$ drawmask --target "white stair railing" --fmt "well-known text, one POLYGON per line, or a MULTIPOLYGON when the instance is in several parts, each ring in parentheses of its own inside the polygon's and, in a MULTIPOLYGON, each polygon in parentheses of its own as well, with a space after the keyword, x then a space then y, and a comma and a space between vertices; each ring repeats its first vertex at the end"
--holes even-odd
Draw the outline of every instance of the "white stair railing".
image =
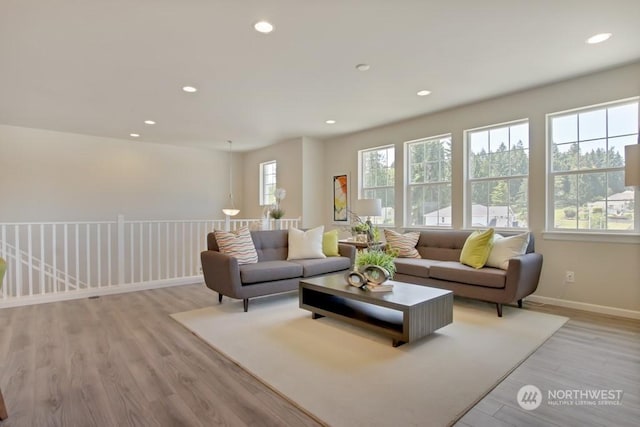
POLYGON ((197 282, 202 280, 200 264, 200 252, 207 248, 206 235, 215 229, 236 229, 245 226, 255 229, 267 229, 299 227, 301 219, 281 219, 277 225, 274 220, 252 219, 203 220, 142 220, 128 221, 121 214, 116 221, 82 222, 0 223, 0 254, 7 262, 7 270, 0 294, 0 308, 5 307, 135 290, 197 282))

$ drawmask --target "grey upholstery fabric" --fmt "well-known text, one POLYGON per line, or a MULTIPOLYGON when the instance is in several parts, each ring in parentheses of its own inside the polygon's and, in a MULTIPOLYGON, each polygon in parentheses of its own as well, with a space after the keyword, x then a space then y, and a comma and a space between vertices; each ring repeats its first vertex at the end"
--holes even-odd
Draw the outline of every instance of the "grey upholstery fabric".
POLYGON ((241 281, 243 285, 251 284, 270 281, 288 279, 299 277, 303 274, 303 270, 302 266, 292 262, 279 260, 272 261, 263 261, 253 264, 248 264, 240 265, 239 268, 241 281))
POLYGON ((207 250, 201 253, 202 268, 206 286, 224 296, 243 299, 288 291, 297 290, 300 278, 305 276, 348 271, 355 261, 356 250, 354 246, 345 244, 339 244, 339 252, 341 256, 296 263, 286 261, 288 250, 288 230, 280 230, 268 231, 251 231, 252 239, 257 250, 259 262, 255 264, 238 265, 236 258, 220 253, 213 232, 207 235, 207 250))
POLYGON ((441 262, 431 266, 429 270, 429 277, 454 282, 459 282, 465 284, 483 286, 495 288, 504 288, 506 279, 506 271, 494 268, 484 268, 478 269, 453 261, 441 262))
POLYGON ((351 265, 349 258, 341 257, 329 257, 324 259, 308 259, 292 260, 288 262, 299 264, 303 270, 302 277, 310 277, 349 269, 351 265))
POLYGON ((429 277, 429 270, 432 265, 439 263, 443 261, 429 259, 411 258, 395 258, 396 273, 403 274, 418 276, 423 277, 429 277))

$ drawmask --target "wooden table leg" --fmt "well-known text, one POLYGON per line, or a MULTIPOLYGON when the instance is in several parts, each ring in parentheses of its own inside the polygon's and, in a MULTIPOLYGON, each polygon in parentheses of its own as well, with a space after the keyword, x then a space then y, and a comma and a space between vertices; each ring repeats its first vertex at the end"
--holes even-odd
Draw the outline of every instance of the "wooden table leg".
POLYGON ((8 416, 2 393, 1 389, 0 392, 0 420, 3 420, 7 419, 8 416))

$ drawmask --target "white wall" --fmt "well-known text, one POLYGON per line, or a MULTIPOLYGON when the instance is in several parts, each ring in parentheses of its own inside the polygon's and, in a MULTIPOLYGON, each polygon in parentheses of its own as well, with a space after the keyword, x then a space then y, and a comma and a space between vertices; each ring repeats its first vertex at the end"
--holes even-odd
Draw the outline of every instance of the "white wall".
MULTIPOLYGON (((350 172, 352 201, 357 193, 357 150, 395 143, 396 151, 396 224, 401 227, 403 215, 403 142, 451 132, 453 137, 453 228, 463 228, 463 130, 471 128, 525 118, 529 118, 531 164, 529 194, 530 227, 536 238, 536 250, 544 255, 543 271, 537 295, 640 312, 640 244, 594 243, 548 240, 543 237, 545 226, 546 145, 545 114, 640 95, 640 61, 626 66, 554 84, 452 109, 326 141, 325 146, 325 181, 335 174, 350 172), (576 284, 564 285, 564 274, 567 269, 575 272, 576 284)), ((331 212, 331 189, 328 184, 325 188, 325 212, 331 212)), ((327 217, 325 223, 330 224, 331 218, 327 217)))
POLYGON ((303 209, 302 222, 302 226, 306 228, 311 228, 323 224, 326 215, 323 211, 324 207, 324 187, 326 183, 324 181, 324 144, 322 141, 307 137, 303 137, 302 164, 302 174, 303 182, 302 203, 303 209))
POLYGON ((285 188, 287 192, 286 197, 281 206, 285 211, 285 218, 297 218, 303 215, 302 204, 303 181, 302 160, 303 138, 296 138, 260 149, 244 153, 243 171, 245 186, 245 190, 242 198, 244 210, 241 214, 243 218, 261 218, 263 208, 259 204, 259 165, 263 162, 276 160, 277 164, 277 186, 285 188))
MULTIPOLYGON (((228 153, 143 142, 112 139, 26 128, 0 125, 0 182, 2 186, 2 200, 0 204, 0 222, 70 221, 75 220, 114 220, 119 213, 130 219, 223 219, 221 209, 228 195, 228 153)), ((242 173, 237 166, 234 173, 234 193, 239 194, 242 189, 242 173)), ((239 157, 233 164, 242 165, 239 157)))

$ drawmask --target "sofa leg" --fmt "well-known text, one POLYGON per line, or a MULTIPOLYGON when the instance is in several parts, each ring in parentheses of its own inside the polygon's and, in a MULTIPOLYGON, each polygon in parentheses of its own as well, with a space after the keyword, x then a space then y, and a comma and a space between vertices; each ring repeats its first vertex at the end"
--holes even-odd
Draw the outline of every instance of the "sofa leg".
POLYGON ((502 317, 502 304, 500 303, 496 303, 497 313, 498 317, 502 317))
POLYGON ((219 293, 218 295, 218 299, 219 303, 221 303, 223 298, 223 294, 219 293))
POLYGON ((245 299, 243 299, 244 312, 247 312, 248 311, 249 299, 247 298, 245 299))
POLYGON ((523 306, 523 301, 524 300, 520 299, 517 301, 518 307, 518 308, 522 308, 523 306))

